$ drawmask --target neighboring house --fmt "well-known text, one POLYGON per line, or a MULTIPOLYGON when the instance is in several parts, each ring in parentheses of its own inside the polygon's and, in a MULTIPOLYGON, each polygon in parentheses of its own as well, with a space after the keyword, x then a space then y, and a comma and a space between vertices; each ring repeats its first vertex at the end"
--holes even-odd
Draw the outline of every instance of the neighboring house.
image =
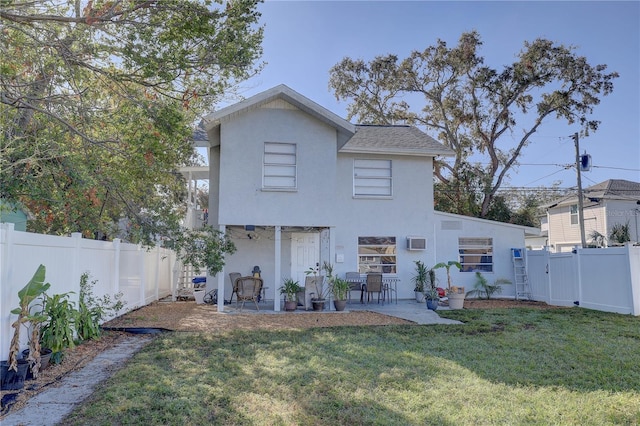
POLYGON ((5 223, 14 223, 14 229, 18 231, 26 231, 26 227, 28 218, 27 212, 21 207, 17 205, 7 202, 0 198, 0 222, 5 223))
MULTIPOLYGON (((499 278, 512 279, 511 247, 524 247, 524 233, 536 229, 435 212, 433 206, 433 159, 437 156, 451 156, 453 152, 415 127, 354 125, 285 86, 281 85, 208 115, 203 120, 208 138, 210 175, 209 182, 209 223, 228 233, 236 244, 237 252, 227 257, 224 272, 206 282, 209 288, 216 286, 227 300, 232 290, 228 274, 235 271, 248 276, 258 267, 268 289, 265 297, 280 300, 278 292, 284 278, 293 277, 303 285, 307 269, 326 261, 332 263, 337 274, 343 276, 347 272, 382 272, 385 276, 399 279, 398 298, 413 298, 411 278, 415 271, 415 261, 422 260, 429 266, 441 261, 462 260, 468 273, 454 271, 453 275, 457 285, 472 287, 477 269, 486 272, 490 281, 499 278)), ((441 285, 446 286, 444 272, 439 270, 441 285)))
MULTIPOLYGON (((587 188, 583 190, 583 203, 585 238, 588 245, 596 244, 592 237, 594 231, 606 237, 603 245, 611 245, 615 243, 609 237, 614 227, 628 226, 631 242, 639 242, 640 204, 640 183, 624 180, 610 179, 587 188)), ((578 197, 574 195, 562 198, 547 206, 548 230, 548 244, 551 250, 557 252, 571 251, 575 246, 581 246, 581 241, 578 210, 578 197)))
POLYGON ((548 232, 549 228, 548 223, 548 218, 546 214, 543 214, 538 217, 540 224, 539 234, 536 235, 528 234, 525 237, 526 248, 532 250, 540 250, 545 249, 549 246, 548 239, 548 232))

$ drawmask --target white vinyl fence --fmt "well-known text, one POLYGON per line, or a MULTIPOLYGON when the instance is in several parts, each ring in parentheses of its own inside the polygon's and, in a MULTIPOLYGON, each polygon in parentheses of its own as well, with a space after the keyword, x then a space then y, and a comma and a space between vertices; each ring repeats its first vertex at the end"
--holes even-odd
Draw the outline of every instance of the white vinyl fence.
POLYGON ((527 271, 533 299, 553 305, 572 306, 577 303, 581 307, 603 311, 640 316, 640 246, 627 245, 622 247, 578 249, 573 253, 551 253, 545 250, 527 251, 527 271))
MULTIPOLYGON (((73 292, 69 298, 77 304, 80 286, 80 278, 83 273, 89 274, 89 282, 96 281, 93 291, 95 297, 110 296, 122 292, 125 306, 117 315, 120 315, 172 294, 172 286, 176 257, 173 251, 161 248, 146 249, 138 245, 123 243, 118 240, 111 242, 83 239, 79 233, 66 237, 54 236, 15 231, 12 224, 0 223, 0 359, 7 359, 10 342, 13 332, 10 324, 18 317, 11 314, 11 310, 19 306, 18 291, 24 287, 31 278, 40 264, 46 265, 45 282, 52 284, 47 293, 51 295, 73 292)), ((21 344, 26 349, 28 334, 24 328, 21 332, 21 344)))

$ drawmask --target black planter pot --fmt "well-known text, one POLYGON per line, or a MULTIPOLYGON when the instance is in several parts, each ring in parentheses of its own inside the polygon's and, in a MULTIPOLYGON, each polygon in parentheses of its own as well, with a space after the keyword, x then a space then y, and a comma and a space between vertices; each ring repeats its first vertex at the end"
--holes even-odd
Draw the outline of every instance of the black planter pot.
POLYGON ((29 366, 27 361, 23 360, 18 360, 18 371, 9 370, 9 361, 0 361, 0 390, 19 390, 23 388, 27 372, 29 366))
MULTIPOLYGON (((40 356, 40 371, 42 371, 48 367, 49 365, 52 353, 52 350, 47 348, 42 348, 40 356)), ((29 365, 26 376, 26 380, 30 380, 34 378, 33 373, 29 365)), ((25 349, 22 353, 24 361, 28 358, 29 354, 29 349, 25 349)))
POLYGON ((323 311, 324 309, 325 304, 325 300, 320 300, 316 301, 312 301, 313 310, 316 311, 323 311))

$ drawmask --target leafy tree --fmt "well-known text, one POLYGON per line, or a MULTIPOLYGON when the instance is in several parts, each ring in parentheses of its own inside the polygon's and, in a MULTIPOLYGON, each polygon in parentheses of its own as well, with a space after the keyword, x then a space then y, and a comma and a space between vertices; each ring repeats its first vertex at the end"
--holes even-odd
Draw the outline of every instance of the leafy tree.
POLYGON ((497 70, 487 66, 477 50, 483 45, 477 32, 463 33, 457 46, 450 47, 442 40, 422 51, 415 51, 401 61, 397 55, 378 56, 369 62, 345 58, 331 69, 329 85, 337 99, 350 100, 348 119, 355 117, 363 123, 390 124, 400 121, 418 125, 436 133, 439 140, 455 152, 453 163, 438 161, 435 165, 435 175, 447 191, 446 204, 449 211, 487 218, 497 193, 511 169, 516 166, 521 152, 530 142, 530 138, 542 125, 546 118, 564 119, 569 125, 579 124, 584 134, 597 130, 599 122, 589 118, 602 96, 612 93, 616 72, 605 73, 606 65, 590 66, 585 58, 576 54, 575 49, 543 39, 525 42, 514 63, 497 70), (423 101, 419 108, 412 108, 406 100, 421 97, 423 101), (477 191, 480 198, 477 208, 473 206, 475 199, 468 191, 477 191), (481 161, 471 162, 472 155, 481 161))
POLYGON ((193 164, 191 140, 192 123, 220 99, 231 94, 237 83, 258 72, 262 65, 256 63, 261 54, 262 28, 258 26, 257 0, 236 0, 223 3, 206 0, 71 0, 62 2, 5 0, 1 2, 0 19, 3 41, 0 47, 0 188, 0 197, 22 201, 36 218, 29 223, 32 231, 62 234, 77 231, 88 237, 119 236, 135 241, 150 243, 168 232, 177 232, 185 191, 178 167, 193 164), (127 223, 127 235, 116 235, 117 222, 127 223))

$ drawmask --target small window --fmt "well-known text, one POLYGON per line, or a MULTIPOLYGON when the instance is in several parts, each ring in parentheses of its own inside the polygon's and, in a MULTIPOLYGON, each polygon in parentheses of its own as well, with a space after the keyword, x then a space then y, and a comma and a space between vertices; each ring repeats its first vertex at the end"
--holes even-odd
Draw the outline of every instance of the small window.
POLYGON ((372 160, 356 159, 354 162, 354 196, 373 197, 388 197, 392 196, 392 160, 372 160))
POLYGON ((575 205, 571 205, 570 211, 571 213, 570 221, 571 225, 577 225, 578 223, 578 208, 577 204, 575 205))
POLYGON ((289 143, 281 143, 265 142, 264 146, 263 187, 269 189, 296 189, 297 182, 296 145, 289 143))
POLYGON ((460 262, 462 266, 461 272, 493 272, 493 253, 492 238, 459 238, 459 250, 460 262))
POLYGON ((361 274, 372 273, 384 273, 393 274, 397 273, 396 264, 396 237, 358 237, 358 253, 359 271, 361 274))

